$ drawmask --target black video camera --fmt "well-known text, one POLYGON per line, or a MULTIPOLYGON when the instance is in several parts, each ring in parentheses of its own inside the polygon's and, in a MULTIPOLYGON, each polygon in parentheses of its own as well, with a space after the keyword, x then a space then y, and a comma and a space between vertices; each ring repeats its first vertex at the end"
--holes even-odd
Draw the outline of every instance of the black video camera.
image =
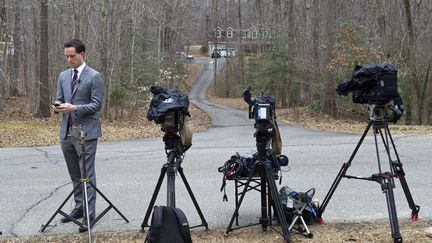
POLYGON ((243 91, 243 97, 245 102, 249 104, 249 119, 255 119, 256 124, 263 124, 270 123, 274 120, 275 116, 275 102, 274 97, 266 95, 262 95, 251 99, 251 92, 250 87, 243 91))
POLYGON ((153 93, 153 97, 150 104, 147 115, 147 119, 156 123, 162 125, 161 130, 165 132, 176 133, 179 129, 183 123, 186 115, 189 115, 188 108, 189 104, 189 100, 187 95, 182 94, 175 90, 170 89, 166 89, 158 86, 152 86, 149 90, 153 93))
POLYGON ((378 104, 382 105, 398 99, 400 96, 397 87, 397 67, 392 64, 372 64, 364 67, 358 66, 354 67, 354 72, 352 76, 344 80, 338 86, 336 90, 337 94, 347 96, 351 91, 353 103, 370 104, 378 104))
POLYGON ((372 64, 363 67, 361 66, 356 66, 352 76, 344 80, 338 86, 336 90, 336 94, 346 96, 352 91, 352 99, 353 103, 367 104, 375 106, 385 106, 388 121, 395 122, 399 120, 403 113, 404 107, 402 99, 398 91, 397 84, 397 67, 392 64, 372 64))

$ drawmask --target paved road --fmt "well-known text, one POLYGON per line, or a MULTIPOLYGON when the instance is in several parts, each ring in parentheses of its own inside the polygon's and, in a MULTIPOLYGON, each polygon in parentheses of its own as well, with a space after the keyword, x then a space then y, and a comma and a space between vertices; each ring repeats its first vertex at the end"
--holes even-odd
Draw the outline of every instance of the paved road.
MULTIPOLYGON (((252 123, 247 117, 247 112, 209 103, 206 99, 204 90, 210 84, 213 73, 213 65, 207 65, 203 74, 196 82, 190 94, 191 102, 210 113, 212 118, 213 127, 204 133, 194 134, 193 145, 184 158, 183 169, 210 227, 226 227, 234 210, 234 186, 232 182, 227 184, 228 202, 222 202, 223 193, 219 192, 222 176, 216 171, 231 155, 237 152, 244 155, 253 153, 255 145, 252 123)), ((19 236, 38 235, 41 224, 45 223, 72 189, 59 145, 46 147, 11 148, 0 148, 0 176, 2 184, 0 188, 0 230, 7 236, 15 235, 19 236)), ((165 161, 164 146, 161 138, 132 140, 99 144, 97 162, 98 187, 119 209, 131 222, 127 224, 112 210, 102 218, 93 231, 134 230, 139 229, 162 166, 165 161)), ((288 126, 282 124, 280 128, 283 141, 283 152, 290 157, 289 169, 285 168, 282 185, 287 185, 300 192, 315 186, 317 192, 315 197, 322 200, 342 165, 350 156, 359 139, 358 135, 340 133, 320 132, 288 126)), ((385 195, 381 192, 379 184, 373 182, 343 179, 325 212, 324 219, 328 222, 387 219, 385 195)), ((431 156, 432 136, 394 136, 395 140, 415 202, 421 206, 420 218, 432 219, 430 177, 432 169, 431 156)), ((377 172, 377 165, 372 137, 367 137, 348 172, 357 175, 367 176, 377 172)), ((256 222, 260 215, 260 202, 259 193, 249 192, 246 196, 240 211, 240 223, 256 222)), ((185 211, 191 225, 199 224, 200 220, 181 181, 176 179, 177 206, 185 211)), ((57 216, 45 234, 74 233, 78 231, 78 227, 72 223, 60 224, 61 216, 57 216)), ((406 220, 410 212, 399 183, 395 191, 399 220, 406 220)), ((163 185, 156 204, 161 205, 166 203, 165 185, 163 185)), ((100 213, 106 205, 100 196, 96 205, 100 213)), ((65 207, 65 212, 72 208, 72 203, 68 202, 65 207)), ((384 158, 383 167, 388 168, 384 158)), ((219 67, 225 62, 221 58, 219 67)))

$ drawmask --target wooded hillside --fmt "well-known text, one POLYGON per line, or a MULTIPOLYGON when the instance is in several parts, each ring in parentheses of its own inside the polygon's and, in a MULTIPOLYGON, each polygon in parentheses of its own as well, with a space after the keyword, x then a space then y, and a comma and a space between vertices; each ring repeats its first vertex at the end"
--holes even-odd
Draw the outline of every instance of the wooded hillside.
POLYGON ((344 78, 350 76, 355 65, 364 65, 372 63, 395 63, 399 70, 398 85, 406 107, 406 122, 416 124, 430 124, 432 120, 432 79, 430 72, 432 61, 432 33, 431 29, 432 1, 408 0, 168 0, 161 1, 151 0, 70 0, 0 0, 0 112, 11 97, 26 97, 29 109, 37 116, 45 117, 50 115, 49 108, 54 96, 58 73, 68 67, 63 52, 63 44, 67 39, 80 38, 87 44, 86 61, 104 75, 106 89, 104 116, 112 117, 121 116, 123 112, 147 105, 149 97, 148 88, 155 84, 173 87, 179 86, 187 73, 186 66, 175 56, 178 51, 188 52, 191 45, 200 45, 204 51, 213 45, 236 48, 236 57, 226 58, 228 63, 222 75, 218 75, 216 82, 220 96, 238 96, 243 88, 251 85, 254 89, 275 95, 279 107, 308 106, 310 111, 327 113, 335 117, 356 112, 357 106, 353 106, 349 98, 336 96, 335 88, 344 78))

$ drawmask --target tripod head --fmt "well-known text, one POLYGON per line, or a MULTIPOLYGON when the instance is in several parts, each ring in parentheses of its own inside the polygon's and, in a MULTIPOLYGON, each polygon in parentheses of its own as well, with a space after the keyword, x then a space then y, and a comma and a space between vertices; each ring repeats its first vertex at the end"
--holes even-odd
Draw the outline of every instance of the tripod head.
POLYGON ((173 151, 177 154, 179 155, 183 155, 187 149, 186 147, 182 145, 180 136, 176 133, 172 133, 168 132, 164 134, 163 139, 163 140, 165 144, 165 150, 167 154, 168 154, 173 151))
POLYGON ((182 143, 181 137, 179 134, 180 129, 183 125, 185 121, 185 115, 180 111, 172 110, 167 112, 164 120, 162 124, 161 129, 164 133, 163 140, 165 144, 165 149, 167 154, 172 151, 175 151, 178 155, 182 155, 190 146, 184 146, 182 143))
POLYGON ((257 123, 259 124, 255 124, 255 131, 254 136, 256 139, 256 145, 259 157, 265 157, 270 156, 272 152, 271 145, 272 140, 273 136, 273 128, 271 123, 257 123))
POLYGON ((403 113, 403 108, 402 110, 396 105, 390 102, 389 103, 381 104, 368 104, 369 120, 373 122, 373 123, 377 123, 396 122, 401 117, 403 113))

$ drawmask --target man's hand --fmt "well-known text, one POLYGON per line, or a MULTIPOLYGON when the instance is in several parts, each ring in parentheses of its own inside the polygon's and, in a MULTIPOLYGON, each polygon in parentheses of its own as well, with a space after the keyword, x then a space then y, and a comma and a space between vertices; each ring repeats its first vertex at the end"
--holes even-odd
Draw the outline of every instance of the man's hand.
POLYGON ((53 105, 52 108, 53 111, 58 113, 59 112, 64 112, 62 113, 68 112, 66 113, 72 112, 76 110, 76 106, 69 103, 64 103, 57 106, 57 107, 53 105))

